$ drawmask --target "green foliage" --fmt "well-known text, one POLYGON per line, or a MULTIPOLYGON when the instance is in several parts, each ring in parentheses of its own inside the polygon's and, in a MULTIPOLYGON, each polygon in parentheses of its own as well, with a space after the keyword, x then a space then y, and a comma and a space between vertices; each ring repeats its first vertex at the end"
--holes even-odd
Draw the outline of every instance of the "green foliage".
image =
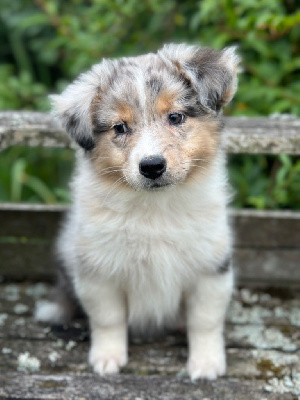
POLYGON ((228 45, 237 44, 243 59, 240 87, 234 105, 226 112, 237 115, 263 115, 276 112, 300 114, 299 92, 300 88, 300 10, 296 8, 297 0, 203 0, 199 1, 189 0, 178 1, 174 0, 71 0, 67 1, 53 0, 15 0, 2 0, 0 11, 0 39, 3 44, 0 55, 4 62, 0 69, 0 99, 4 93, 4 100, 0 104, 0 108, 24 108, 43 109, 47 107, 45 101, 40 101, 48 91, 59 91, 66 83, 104 57, 113 57, 148 52, 156 49, 165 42, 176 41, 185 41, 204 44, 218 49, 228 45))
POLYGON ((10 65, 5 64, 0 66, 0 109, 8 109, 33 108, 41 110, 48 110, 47 89, 44 85, 32 80, 32 77, 28 71, 23 70, 16 76, 12 74, 13 67, 10 65))
MULTIPOLYGON (((33 148, 16 147, 5 150, 0 156, 0 201, 24 202, 54 204, 70 202, 70 195, 67 187, 74 164, 74 151, 65 149, 33 148)), ((232 155, 229 159, 229 171, 230 181, 234 189, 233 206, 240 208, 245 207, 261 209, 300 209, 300 158, 285 155, 275 156, 248 155, 244 156, 232 155)))
POLYGON ((73 165, 73 151, 65 149, 33 148, 16 147, 5 150, 1 155, 0 160, 0 201, 43 203, 49 204, 64 203, 70 202, 70 195, 67 189, 67 183, 69 179, 73 165))
POLYGON ((232 185, 235 189, 235 193, 233 205, 238 208, 247 207, 261 209, 273 209, 281 208, 300 209, 300 159, 296 157, 292 157, 285 155, 280 155, 279 157, 263 156, 232 156, 230 157, 229 168, 230 180, 232 185))
MULTIPOLYGON (((154 51, 166 42, 186 42, 211 46, 217 49, 230 45, 237 45, 243 61, 238 92, 233 102, 225 111, 227 115, 266 115, 279 112, 300 115, 300 11, 297 0, 69 0, 1 0, 0 15, 0 109, 24 109, 49 110, 47 94, 60 91, 76 76, 104 57, 118 57, 154 51)), ((27 201, 52 203, 68 201, 68 193, 65 188, 72 164, 72 158, 68 150, 8 149, 0 158, 0 200, 27 201)), ((230 163, 230 176, 236 191, 235 205, 262 208, 299 208, 300 161, 292 157, 234 156, 230 163)))
POLYGON ((199 11, 192 20, 193 28, 201 30, 202 41, 216 48, 220 48, 233 42, 237 44, 243 60, 242 65, 243 72, 240 77, 239 90, 231 111, 235 115, 264 115, 277 112, 282 113, 289 113, 300 115, 300 104, 299 100, 300 80, 300 9, 296 7, 296 1, 264 0, 222 0, 218 1, 210 0, 205 0, 199 3, 199 11), (218 7, 219 11, 215 12, 218 7))

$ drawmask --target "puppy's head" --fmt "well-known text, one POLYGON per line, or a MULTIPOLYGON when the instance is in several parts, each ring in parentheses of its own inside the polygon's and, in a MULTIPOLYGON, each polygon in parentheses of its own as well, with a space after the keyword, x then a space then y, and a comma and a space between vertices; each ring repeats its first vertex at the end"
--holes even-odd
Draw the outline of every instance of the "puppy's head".
POLYGON ((84 149, 100 179, 114 182, 118 181, 128 184, 137 190, 162 188, 183 182, 194 174, 206 168, 216 155, 218 149, 220 125, 218 116, 222 107, 232 99, 237 85, 237 68, 239 60, 234 48, 226 48, 221 51, 185 45, 167 45, 156 54, 149 54, 133 58, 124 58, 116 60, 105 60, 93 67, 91 71, 82 75, 59 96, 52 96, 55 113, 60 119, 64 127, 74 140, 84 149))

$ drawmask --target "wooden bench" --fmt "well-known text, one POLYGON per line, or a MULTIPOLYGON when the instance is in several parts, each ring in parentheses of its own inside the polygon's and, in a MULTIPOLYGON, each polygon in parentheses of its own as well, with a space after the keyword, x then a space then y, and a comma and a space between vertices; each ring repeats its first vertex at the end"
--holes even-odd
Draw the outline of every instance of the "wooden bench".
MULTIPOLYGON (((232 222, 235 228, 234 264, 236 269, 238 286, 228 315, 226 332, 228 363, 227 376, 214 382, 204 381, 191 384, 184 373, 184 365, 186 357, 186 343, 184 334, 170 332, 163 338, 145 342, 136 337, 131 338, 130 362, 118 377, 101 378, 92 373, 87 363, 88 339, 88 328, 85 320, 79 320, 66 327, 52 327, 38 324, 31 318, 35 300, 46 295, 55 270, 50 252, 59 222, 66 207, 58 206, 0 203, 0 359, 0 398, 11 399, 70 399, 177 399, 228 400, 297 399, 300 395, 299 345, 300 341, 300 212, 280 211, 231 210, 232 222)), ((282 116, 276 118, 225 118, 226 127, 224 134, 226 150, 231 153, 266 154, 300 154, 300 119, 282 116)), ((16 145, 59 147, 73 147, 68 138, 49 114, 33 112, 0 112, 0 150, 16 145)))

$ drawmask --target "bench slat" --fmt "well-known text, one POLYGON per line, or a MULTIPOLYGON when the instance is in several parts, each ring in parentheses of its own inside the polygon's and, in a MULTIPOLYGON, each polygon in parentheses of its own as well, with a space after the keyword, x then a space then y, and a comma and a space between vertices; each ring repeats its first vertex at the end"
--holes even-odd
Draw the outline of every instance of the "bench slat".
MULTIPOLYGON (((263 285, 272 284, 280 285, 291 284, 300 284, 300 271, 299 267, 300 251, 300 212, 280 211, 231 210, 230 214, 235 234, 235 248, 233 262, 237 271, 238 282, 249 284, 259 284, 263 285)), ((42 279, 53 280, 55 273, 55 263, 53 255, 53 242, 64 214, 68 207, 64 206, 17 204, 4 203, 0 205, 0 274, 4 280, 14 280, 21 281, 25 279, 38 280, 42 279)))
MULTIPOLYGON (((246 209, 242 210, 231 210, 230 214, 235 234, 235 242, 237 247, 270 248, 295 248, 300 247, 300 212, 282 211, 264 211, 246 209)), ((21 237, 45 239, 53 239, 57 233, 60 224, 63 218, 63 214, 68 210, 68 206, 35 205, 27 204, 0 203, 0 242, 2 237, 21 237)))
MULTIPOLYGON (((285 285, 300 285, 300 271, 299 267, 300 253, 300 249, 263 249, 241 248, 235 248, 233 255, 233 265, 236 267, 237 283, 253 285, 253 284, 265 286, 270 285, 280 286, 285 285)), ((53 281, 55 277, 55 261, 53 255, 53 245, 46 243, 0 243, 0 280, 22 281, 25 280, 40 281, 42 280, 53 281)))
POLYGON ((156 376, 145 376, 123 375, 101 378, 95 374, 89 373, 75 373, 67 372, 59 374, 46 374, 38 373, 27 375, 22 372, 7 372, 0 375, 0 395, 2 399, 28 398, 28 394, 35 399, 65 398, 74 399, 87 399, 87 393, 89 398, 102 400, 127 399, 160 399, 165 400, 169 399, 178 400, 200 399, 230 400, 234 399, 245 400, 261 400, 267 398, 271 400, 292 400, 296 398, 290 393, 265 393, 265 381, 259 380, 220 379, 213 381, 206 380, 193 383, 187 378, 156 376))
MULTIPOLYGON (((279 116, 278 118, 260 117, 261 118, 243 117, 224 117, 225 127, 224 134, 224 142, 227 152, 232 153, 243 153, 256 154, 260 153, 271 154, 277 154, 281 153, 292 154, 300 154, 300 118, 289 116, 279 116)), ((49 113, 22 111, 0 111, 0 150, 16 145, 52 147, 74 147, 69 138, 59 125, 49 113)))

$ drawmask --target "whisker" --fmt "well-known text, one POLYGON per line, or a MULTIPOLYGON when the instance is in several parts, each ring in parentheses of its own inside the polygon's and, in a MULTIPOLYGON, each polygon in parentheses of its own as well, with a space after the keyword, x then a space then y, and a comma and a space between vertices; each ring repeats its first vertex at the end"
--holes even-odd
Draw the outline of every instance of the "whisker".
POLYGON ((199 168, 205 170, 206 170, 208 169, 204 167, 199 165, 191 164, 190 166, 199 168))
POLYGON ((122 169, 122 167, 120 166, 110 166, 108 167, 107 167, 103 169, 101 169, 101 172, 103 172, 107 170, 114 169, 122 169))
POLYGON ((124 169, 120 167, 121 168, 117 168, 109 170, 108 171, 102 170, 98 172, 97 171, 97 175, 98 177, 102 176, 112 174, 116 172, 128 172, 128 169, 124 169))
POLYGON ((189 160, 192 161, 197 161, 208 162, 208 160, 199 158, 200 159, 196 159, 192 158, 192 159, 189 160))
POLYGON ((190 160, 185 160, 181 162, 184 163, 188 163, 192 161, 199 161, 207 163, 210 161, 203 159, 188 159, 190 160))
POLYGON ((119 186, 124 182, 126 181, 125 177, 122 177, 116 180, 116 181, 113 185, 111 189, 106 195, 105 200, 104 198, 104 203, 105 203, 108 196, 119 186))
POLYGON ((97 175, 98 177, 108 175, 113 174, 117 172, 122 172, 122 169, 117 169, 119 170, 115 170, 107 171, 103 173, 97 173, 97 175))

